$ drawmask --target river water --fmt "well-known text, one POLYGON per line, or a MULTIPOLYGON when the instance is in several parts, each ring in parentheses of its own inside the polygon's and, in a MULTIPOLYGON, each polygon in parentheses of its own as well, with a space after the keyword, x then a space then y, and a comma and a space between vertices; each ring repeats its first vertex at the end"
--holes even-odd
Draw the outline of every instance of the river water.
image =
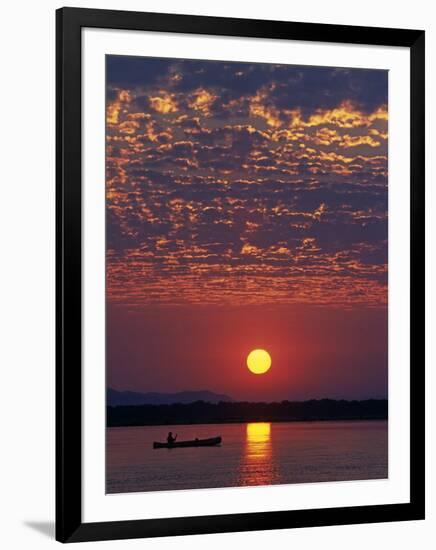
POLYGON ((249 423, 107 428, 107 493, 121 493, 257 485, 304 483, 329 481, 379 479, 388 477, 388 421, 324 421, 318 422, 249 423), (171 449, 152 449, 153 441, 164 441, 169 430, 177 434, 179 440, 211 437, 219 435, 223 438, 221 446, 171 449))

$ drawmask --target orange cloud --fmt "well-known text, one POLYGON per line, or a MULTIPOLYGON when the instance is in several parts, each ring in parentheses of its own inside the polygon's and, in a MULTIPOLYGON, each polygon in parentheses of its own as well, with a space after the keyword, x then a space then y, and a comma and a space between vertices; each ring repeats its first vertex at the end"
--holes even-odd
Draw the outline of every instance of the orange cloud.
POLYGON ((194 110, 199 111, 206 116, 210 116, 210 108, 211 106, 217 98, 217 96, 210 92, 202 88, 198 88, 193 94, 188 102, 189 107, 194 110))
POLYGON ((341 128, 348 128, 367 127, 371 126, 374 121, 379 120, 388 120, 388 114, 385 107, 381 107, 371 114, 367 115, 355 108, 352 103, 348 101, 344 101, 338 107, 331 109, 319 109, 305 120, 302 117, 301 110, 288 111, 291 117, 291 126, 299 128, 315 127, 328 124, 333 126, 337 126, 341 128))
POLYGON ((279 110, 272 106, 268 106, 263 103, 266 98, 267 98, 268 94, 266 90, 259 90, 255 96, 251 98, 250 103, 250 114, 253 116, 259 117, 265 120, 268 125, 274 128, 281 127, 282 123, 279 117, 279 110))
POLYGON ((136 131, 140 126, 136 121, 127 120, 119 124, 119 132, 122 134, 134 134, 136 131))
POLYGON ((161 91, 158 96, 152 96, 149 98, 151 106, 156 112, 164 114, 174 113, 178 111, 178 107, 177 103, 174 98, 174 95, 164 91, 161 91))
POLYGON ((351 136, 347 134, 342 136, 342 140, 339 146, 342 147, 355 147, 361 145, 367 145, 374 148, 380 146, 381 142, 374 139, 370 135, 360 136, 351 136))
POLYGON ((106 118, 107 124, 113 125, 118 123, 119 119, 119 116, 123 106, 123 103, 129 103, 131 100, 131 96, 129 90, 119 90, 116 99, 111 103, 107 107, 107 116, 106 118))

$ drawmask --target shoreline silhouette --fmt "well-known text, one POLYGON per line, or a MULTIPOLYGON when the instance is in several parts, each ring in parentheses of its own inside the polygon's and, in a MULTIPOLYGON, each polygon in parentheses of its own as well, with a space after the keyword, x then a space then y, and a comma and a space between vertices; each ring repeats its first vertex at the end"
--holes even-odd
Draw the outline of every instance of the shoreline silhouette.
POLYGON ((203 401, 198 401, 190 403, 177 403, 164 405, 107 406, 107 427, 116 427, 191 424, 222 424, 231 423, 264 422, 317 421, 388 420, 388 399, 372 399, 356 401, 321 399, 295 402, 286 401, 268 403, 258 402, 228 402, 210 403, 203 401))

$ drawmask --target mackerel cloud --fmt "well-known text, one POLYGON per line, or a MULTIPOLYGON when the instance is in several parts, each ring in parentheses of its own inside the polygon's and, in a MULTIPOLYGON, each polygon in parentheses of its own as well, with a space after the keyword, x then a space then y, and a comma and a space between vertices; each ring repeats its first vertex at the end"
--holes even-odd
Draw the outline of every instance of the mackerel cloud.
POLYGON ((291 304, 306 303, 323 305, 385 307, 387 300, 387 146, 388 142, 387 71, 374 70, 107 56, 107 146, 106 175, 107 225, 107 288, 109 301, 134 307, 187 304, 291 304))

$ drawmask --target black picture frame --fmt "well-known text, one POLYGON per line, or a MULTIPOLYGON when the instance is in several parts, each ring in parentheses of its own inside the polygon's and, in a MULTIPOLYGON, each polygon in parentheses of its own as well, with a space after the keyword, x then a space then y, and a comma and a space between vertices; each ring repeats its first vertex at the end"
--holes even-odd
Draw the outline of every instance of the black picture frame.
POLYGON ((57 180, 56 341, 57 345, 56 416, 56 540, 69 542, 166 536, 366 523, 424 519, 425 514, 424 365, 424 91, 424 31, 412 30, 225 18, 69 8, 61 8, 56 12, 56 71, 57 133, 56 176, 57 180), (82 46, 81 31, 84 27, 263 38, 405 47, 410 49, 411 147, 410 152, 411 220, 411 332, 410 381, 411 416, 410 479, 410 503, 191 517, 176 517, 93 523, 82 523, 82 441, 81 414, 82 311, 81 146, 81 58, 82 46))

